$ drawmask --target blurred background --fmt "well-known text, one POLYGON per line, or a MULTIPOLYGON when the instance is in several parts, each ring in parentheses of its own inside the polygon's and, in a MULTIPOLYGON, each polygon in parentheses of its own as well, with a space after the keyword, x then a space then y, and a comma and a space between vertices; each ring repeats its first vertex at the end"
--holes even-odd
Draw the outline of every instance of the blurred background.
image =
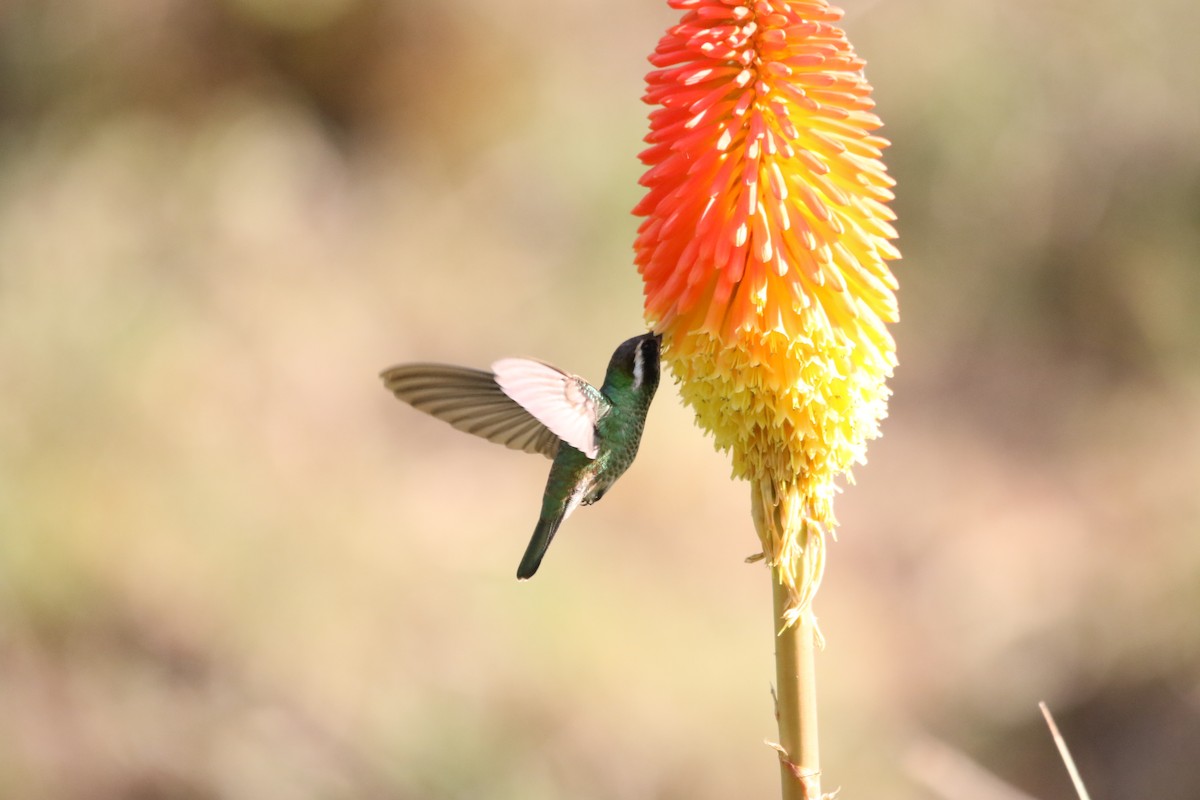
MULTIPOLYGON (((615 344, 641 330, 641 286, 632 261, 648 53, 677 14, 657 0, 106 0, 7 0, 0 19, 0 798, 569 798, 693 800, 776 795, 770 594, 749 518, 749 497, 664 380, 636 465, 604 502, 571 518, 534 582, 512 579, 535 518, 548 464, 462 435, 395 402, 376 378, 391 363, 431 359, 481 366, 502 355, 534 355, 598 380, 615 344)), ((842 524, 817 609, 828 644, 819 661, 825 786, 851 797, 1069 798, 1073 793, 1035 705, 1047 700, 1097 797, 1200 797, 1200 65, 1194 6, 1181 0, 849 1, 844 26, 869 65, 898 188, 902 324, 891 417, 838 508, 842 524)))

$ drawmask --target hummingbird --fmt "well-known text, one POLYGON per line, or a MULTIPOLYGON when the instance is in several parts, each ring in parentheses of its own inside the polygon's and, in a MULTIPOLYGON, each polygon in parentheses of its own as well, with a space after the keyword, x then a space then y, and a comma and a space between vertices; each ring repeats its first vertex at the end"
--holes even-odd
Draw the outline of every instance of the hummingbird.
POLYGON ((490 371, 433 363, 417 363, 394 366, 380 373, 384 384, 398 399, 463 431, 516 450, 541 454, 552 459, 538 520, 516 575, 520 581, 533 577, 561 523, 579 506, 598 502, 635 459, 648 410, 659 383, 661 334, 648 333, 625 340, 614 352, 599 390, 582 378, 535 359, 504 358, 492 363, 490 371))

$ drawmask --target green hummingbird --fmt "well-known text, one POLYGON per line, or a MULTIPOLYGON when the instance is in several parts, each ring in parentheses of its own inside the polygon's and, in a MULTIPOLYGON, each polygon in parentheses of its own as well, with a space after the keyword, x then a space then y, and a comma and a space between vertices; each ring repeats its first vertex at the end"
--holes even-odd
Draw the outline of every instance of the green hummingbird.
POLYGON ((539 361, 521 358, 504 358, 493 363, 490 371, 441 364, 417 363, 394 366, 380 373, 385 386, 401 400, 462 430, 514 449, 541 454, 553 459, 536 528, 516 574, 521 581, 533 577, 561 523, 581 504, 589 505, 599 500, 632 463, 637 452, 647 413, 659 382, 661 334, 648 333, 626 340, 612 353, 603 384, 598 390, 583 379, 539 361))

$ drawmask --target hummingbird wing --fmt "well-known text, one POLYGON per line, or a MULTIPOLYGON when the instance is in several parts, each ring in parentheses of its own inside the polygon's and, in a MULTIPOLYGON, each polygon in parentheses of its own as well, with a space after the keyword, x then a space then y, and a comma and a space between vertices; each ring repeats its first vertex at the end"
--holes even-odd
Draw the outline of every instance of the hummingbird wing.
POLYGON ((596 424, 611 408, 609 401, 597 390, 580 377, 566 373, 542 362, 520 358, 505 358, 491 364, 496 382, 505 393, 524 408, 563 441, 593 459, 597 456, 599 447, 596 438, 596 424))
POLYGON ((510 448, 554 458, 560 446, 560 438, 527 410, 503 391, 491 372, 442 364, 418 363, 395 366, 382 372, 381 377, 385 385, 396 397, 417 409, 444 421, 456 428, 510 448))

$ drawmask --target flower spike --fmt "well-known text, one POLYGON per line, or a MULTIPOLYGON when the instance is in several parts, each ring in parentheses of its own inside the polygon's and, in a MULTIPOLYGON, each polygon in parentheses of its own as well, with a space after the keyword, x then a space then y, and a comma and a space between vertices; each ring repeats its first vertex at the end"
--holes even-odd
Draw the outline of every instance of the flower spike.
POLYGON ((873 133, 880 126, 860 59, 837 24, 842 14, 823 0, 668 0, 684 17, 659 40, 643 99, 653 107, 641 182, 647 191, 633 213, 643 217, 635 244, 636 263, 643 278, 646 320, 664 339, 664 355, 701 427, 712 433, 719 450, 731 452, 734 476, 751 480, 753 519, 774 584, 780 767, 785 798, 820 798, 813 651, 818 635, 811 605, 824 571, 825 536, 837 527, 833 508, 838 479, 860 463, 886 412, 896 347, 886 325, 897 321, 896 281, 885 262, 900 256, 893 244, 892 181, 879 157, 889 142, 873 133))

